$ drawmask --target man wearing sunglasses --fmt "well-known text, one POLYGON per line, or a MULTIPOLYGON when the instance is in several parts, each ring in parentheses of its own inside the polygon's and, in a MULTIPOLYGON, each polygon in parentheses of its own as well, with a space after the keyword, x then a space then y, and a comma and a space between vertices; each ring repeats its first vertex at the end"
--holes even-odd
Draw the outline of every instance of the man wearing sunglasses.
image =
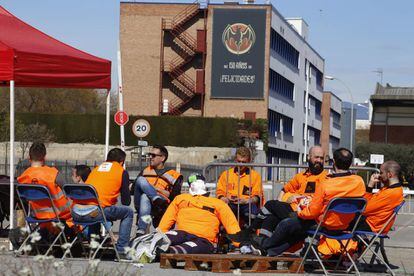
MULTIPOLYGON (((236 215, 238 219, 242 219, 245 224, 249 224, 249 214, 252 219, 258 213, 263 196, 263 189, 260 174, 250 167, 240 165, 223 172, 218 180, 216 193, 217 197, 229 205, 229 206, 236 215)), ((251 153, 249 149, 245 147, 237 148, 235 161, 238 163, 251 163, 251 153)))
POLYGON ((169 204, 175 197, 181 193, 181 187, 183 179, 182 175, 175 171, 165 167, 165 163, 168 158, 168 151, 164 146, 156 145, 151 148, 149 155, 151 164, 142 171, 135 181, 134 194, 134 204, 138 215, 137 224, 137 237, 146 233, 152 221, 147 219, 151 216, 154 227, 157 227, 162 216, 169 204))

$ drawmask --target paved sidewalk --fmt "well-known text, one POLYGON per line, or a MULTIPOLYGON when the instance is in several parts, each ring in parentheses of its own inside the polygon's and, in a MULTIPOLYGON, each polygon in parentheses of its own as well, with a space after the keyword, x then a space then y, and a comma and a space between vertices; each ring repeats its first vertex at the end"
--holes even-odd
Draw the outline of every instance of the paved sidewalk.
MULTIPOLYGON (((128 263, 121 263, 109 261, 101 261, 96 268, 86 260, 77 259, 75 260, 65 260, 63 264, 56 259, 41 262, 33 260, 33 257, 16 257, 9 252, 2 252, 0 255, 0 275, 77 275, 81 276, 85 275, 146 275, 150 276, 155 275, 178 276, 187 275, 213 275, 213 273, 203 271, 191 272, 180 269, 161 269, 158 263, 141 265, 128 263), (28 273, 20 272, 25 269, 28 273)), ((392 264, 399 267, 394 271, 398 275, 414 275, 414 215, 404 215, 399 215, 394 227, 394 231, 390 232, 390 239, 385 241, 386 250, 389 259, 392 264)), ((384 273, 361 273, 364 275, 387 275, 384 273)), ((270 275, 268 274, 247 274, 243 273, 243 275, 270 275)))

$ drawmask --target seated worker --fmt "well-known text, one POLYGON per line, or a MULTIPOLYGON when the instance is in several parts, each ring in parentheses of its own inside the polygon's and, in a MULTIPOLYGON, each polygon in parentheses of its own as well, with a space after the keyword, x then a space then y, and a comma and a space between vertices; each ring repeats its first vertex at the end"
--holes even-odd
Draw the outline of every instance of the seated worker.
MULTIPOLYGON (((105 216, 108 221, 115 221, 120 220, 119 235, 116 245, 117 249, 123 258, 125 254, 125 249, 129 244, 131 230, 134 212, 129 206, 131 200, 129 188, 129 174, 123 167, 126 156, 125 152, 118 148, 114 148, 109 151, 105 162, 93 169, 89 175, 85 183, 93 186, 96 190, 99 198, 100 204, 103 209, 105 216), (121 201, 124 206, 117 206, 118 196, 121 195, 121 201)), ((91 208, 91 205, 97 205, 95 201, 88 202, 82 201, 82 205, 77 203, 75 207, 88 209, 86 213, 79 215, 80 211, 74 212, 73 215, 77 221, 91 221, 101 219, 102 214, 91 208)))
POLYGON ((150 158, 150 166, 146 167, 140 174, 135 181, 134 194, 134 203, 137 214, 137 237, 146 233, 150 223, 142 218, 152 214, 154 227, 157 227, 162 216, 169 203, 178 195, 181 193, 181 189, 183 177, 176 171, 165 168, 165 163, 168 158, 168 150, 163 146, 157 145, 152 147, 149 154, 150 158))
POLYGON ((205 183, 202 176, 189 176, 189 186, 190 184, 189 194, 182 194, 177 196, 171 203, 164 214, 158 227, 158 229, 166 234, 171 242, 169 249, 169 253, 184 254, 210 254, 214 252, 214 243, 216 243, 220 224, 223 225, 227 233, 232 234, 237 233, 240 229, 239 225, 233 213, 227 204, 216 198, 211 198, 206 190, 205 183), (171 228, 175 225, 174 229, 171 228))
POLYGON ((86 183, 85 182, 91 172, 91 171, 90 167, 86 165, 77 165, 72 168, 72 179, 73 183, 78 184, 86 183))
MULTIPOLYGON (((335 198, 344 197, 363 197, 365 193, 365 185, 363 180, 360 176, 352 174, 349 170, 353 160, 353 156, 352 152, 344 148, 340 148, 334 151, 334 172, 325 180, 316 187, 316 191, 310 204, 297 212, 292 212, 287 219, 282 220, 278 225, 270 238, 266 238, 258 236, 252 238, 252 243, 253 247, 259 249, 261 254, 267 254, 267 251, 271 250, 273 255, 278 255, 297 242, 305 238, 307 230, 319 223, 320 216, 324 213, 330 201, 335 198)), ((349 225, 355 215, 344 216, 339 219, 335 214, 331 214, 325 220, 324 227, 330 230, 341 229, 349 225)))
MULTIPOLYGON (((19 184, 33 184, 45 186, 48 188, 54 204, 57 209, 59 217, 62 220, 71 228, 74 226, 70 212, 71 202, 67 199, 62 190, 61 187, 64 183, 63 177, 59 173, 57 169, 53 167, 45 166, 46 150, 44 143, 34 142, 29 149, 30 167, 25 170, 17 179, 19 184)), ((39 219, 48 219, 55 218, 55 214, 49 200, 41 200, 43 201, 30 202, 31 212, 39 219)), ((72 234, 74 231, 64 231, 68 234, 72 234)), ((48 225, 46 229, 53 230, 48 225)), ((41 227, 45 227, 43 223, 41 227)))
MULTIPOLYGON (((219 177, 217 185, 216 196, 228 205, 236 216, 240 216, 245 225, 249 223, 249 213, 251 218, 255 218, 262 203, 263 197, 263 188, 260 174, 251 168, 243 166, 237 166, 235 167, 223 172, 219 177)), ((249 149, 245 147, 237 148, 235 162, 240 163, 251 163, 251 153, 249 149)))
POLYGON ((270 237, 279 222, 284 219, 289 217, 289 213, 298 211, 298 205, 308 205, 317 187, 327 176, 327 171, 324 170, 324 154, 323 149, 319 146, 314 146, 309 149, 308 163, 308 167, 305 172, 300 172, 293 177, 289 182, 285 184, 281 191, 277 200, 268 200, 261 209, 249 228, 243 230, 235 236, 231 236, 232 239, 241 241, 249 239, 249 233, 259 231, 259 235, 270 237))
MULTIPOLYGON (((363 231, 377 232, 381 230, 381 229, 393 213, 395 208, 403 202, 403 192, 402 185, 399 180, 400 166, 397 162, 390 160, 382 164, 380 168, 380 173, 372 175, 368 184, 367 191, 364 197, 367 199, 367 204, 362 217, 356 229, 363 231), (382 186, 377 193, 373 194, 372 191, 375 186, 382 184, 382 186)), ((388 233, 394 222, 391 222, 384 230, 384 234, 388 233)))
MULTIPOLYGON (((362 231, 375 232, 379 232, 393 213, 395 208, 403 201, 403 192, 402 185, 399 180, 400 167, 398 163, 394 161, 387 161, 380 166, 380 174, 376 173, 372 175, 366 189, 367 190, 364 196, 367 200, 367 204, 356 229, 362 231), (375 194, 372 193, 373 187, 382 185, 381 189, 375 194)), ((318 246, 319 251, 326 256, 338 254, 341 252, 341 247, 337 240, 326 239, 321 239, 321 240, 318 246)), ((355 251, 357 248, 357 242, 350 242, 348 245, 348 251, 355 251)), ((394 222, 392 220, 383 231, 383 234, 387 234, 394 222)), ((354 228, 355 220, 350 224, 350 229, 354 228)))

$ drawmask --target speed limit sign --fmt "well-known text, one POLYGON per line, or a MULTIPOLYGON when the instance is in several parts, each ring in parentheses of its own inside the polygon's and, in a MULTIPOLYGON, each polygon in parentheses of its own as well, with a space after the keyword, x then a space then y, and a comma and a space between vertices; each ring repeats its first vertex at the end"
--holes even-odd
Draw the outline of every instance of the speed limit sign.
POLYGON ((144 119, 137 119, 139 120, 135 121, 132 127, 133 134, 139 138, 141 138, 145 137, 149 134, 150 130, 150 125, 148 121, 144 119))

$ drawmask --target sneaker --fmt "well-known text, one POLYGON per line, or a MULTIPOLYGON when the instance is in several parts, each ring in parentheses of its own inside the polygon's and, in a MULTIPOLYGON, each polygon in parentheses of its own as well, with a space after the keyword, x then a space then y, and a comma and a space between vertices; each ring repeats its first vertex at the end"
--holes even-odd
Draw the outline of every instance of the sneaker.
POLYGON ((244 245, 240 247, 240 253, 243 254, 253 254, 253 251, 250 245, 244 245))
POLYGON ((128 254, 119 252, 118 255, 119 253, 119 258, 121 262, 132 262, 132 259, 128 254))
POLYGON ((262 247, 262 244, 265 238, 266 237, 260 236, 253 236, 251 239, 251 244, 252 254, 255 255, 265 256, 267 255, 267 251, 262 247))

